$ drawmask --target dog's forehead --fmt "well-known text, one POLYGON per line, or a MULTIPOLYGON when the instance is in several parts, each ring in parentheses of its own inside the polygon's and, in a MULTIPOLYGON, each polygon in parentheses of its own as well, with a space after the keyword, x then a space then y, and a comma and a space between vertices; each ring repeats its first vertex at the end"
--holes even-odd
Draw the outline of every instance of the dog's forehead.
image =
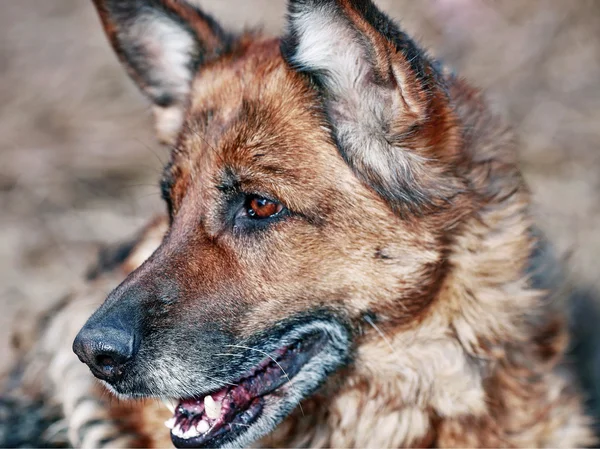
POLYGON ((202 67, 193 81, 190 104, 190 118, 201 115, 208 110, 214 112, 222 120, 226 122, 233 120, 239 113, 241 107, 245 101, 261 101, 267 103, 272 103, 275 96, 281 98, 285 95, 301 95, 305 84, 300 77, 296 76, 294 71, 288 69, 279 50, 279 39, 270 39, 265 41, 250 42, 240 50, 229 55, 224 56, 202 67))
POLYGON ((245 172, 272 181, 305 182, 307 177, 324 177, 331 180, 331 176, 346 178, 352 175, 333 142, 318 96, 305 78, 289 68, 281 56, 278 41, 270 40, 248 46, 242 54, 224 58, 202 69, 194 80, 189 108, 179 145, 178 163, 186 165, 190 172, 198 174, 197 179, 212 179, 226 168, 234 171, 243 176, 245 172), (295 176, 288 176, 293 171, 295 176))

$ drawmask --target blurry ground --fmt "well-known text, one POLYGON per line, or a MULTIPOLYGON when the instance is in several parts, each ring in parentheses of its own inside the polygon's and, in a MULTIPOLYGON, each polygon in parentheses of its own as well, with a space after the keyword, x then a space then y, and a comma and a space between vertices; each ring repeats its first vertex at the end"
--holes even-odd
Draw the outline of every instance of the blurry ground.
MULTIPOLYGON (((156 187, 162 163, 167 159, 166 151, 154 143, 147 105, 118 64, 103 35, 90 0, 21 0, 3 2, 0 17, 0 376, 14 357, 13 344, 27 345, 27 341, 8 341, 7 331, 15 325, 27 331, 37 316, 57 301, 82 274, 100 242, 114 242, 131 234, 155 213, 163 210, 156 187)), ((402 21, 404 28, 463 74, 488 91, 499 109, 517 126, 522 142, 522 165, 535 195, 536 213, 542 226, 563 253, 570 252, 573 270, 580 282, 600 287, 600 270, 596 257, 600 252, 600 2, 593 0, 422 0, 380 0, 376 3, 402 21)), ((284 0, 215 0, 201 2, 230 28, 263 23, 267 31, 278 32, 283 21, 284 0)))

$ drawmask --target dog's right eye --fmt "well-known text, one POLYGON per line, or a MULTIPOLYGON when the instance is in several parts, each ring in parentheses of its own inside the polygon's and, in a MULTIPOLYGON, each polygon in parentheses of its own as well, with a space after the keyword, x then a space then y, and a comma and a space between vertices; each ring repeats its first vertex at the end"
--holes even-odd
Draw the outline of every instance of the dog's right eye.
POLYGON ((265 219, 273 217, 280 213, 283 209, 282 204, 263 197, 256 196, 252 196, 247 198, 245 207, 247 215, 251 218, 258 219, 265 219))
POLYGON ((243 201, 237 209, 234 219, 233 227, 235 232, 244 231, 251 232, 265 229, 272 224, 289 215, 289 211, 283 204, 276 200, 253 194, 254 195, 245 195, 243 201))

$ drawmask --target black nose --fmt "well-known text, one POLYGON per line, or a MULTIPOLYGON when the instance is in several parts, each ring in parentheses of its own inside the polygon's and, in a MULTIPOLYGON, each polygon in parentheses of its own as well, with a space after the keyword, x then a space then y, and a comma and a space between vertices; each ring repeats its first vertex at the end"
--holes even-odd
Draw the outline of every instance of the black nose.
POLYGON ((73 345, 73 350, 82 362, 86 363, 90 368, 93 374, 100 379, 110 382, 118 381, 123 376, 123 367, 127 362, 133 358, 135 349, 135 338, 133 334, 114 327, 106 327, 98 326, 88 323, 81 330, 75 339, 73 345))

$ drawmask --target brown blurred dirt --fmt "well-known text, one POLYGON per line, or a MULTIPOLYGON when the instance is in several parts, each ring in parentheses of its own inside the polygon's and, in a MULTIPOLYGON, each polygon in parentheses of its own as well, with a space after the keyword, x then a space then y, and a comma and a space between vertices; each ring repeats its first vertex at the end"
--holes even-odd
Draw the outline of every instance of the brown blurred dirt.
MULTIPOLYGON (((100 243, 111 243, 130 235, 154 214, 163 210, 157 185, 162 164, 168 159, 167 151, 154 143, 147 103, 130 82, 108 46, 90 1, 74 0, 23 0, 2 2, 0 24, 0 377, 12 363, 17 350, 28 346, 39 316, 60 300, 85 271, 100 243), (10 330, 19 328, 18 338, 8 338, 10 330)), ((508 117, 520 134, 522 167, 534 193, 535 213, 540 224, 563 255, 569 255, 569 265, 577 282, 600 289, 600 271, 596 257, 600 252, 600 2, 593 0, 386 0, 378 0, 382 8, 401 21, 403 27, 449 65, 487 91, 496 108, 508 117)), ((199 2, 231 29, 262 24, 266 31, 276 33, 282 28, 285 6, 284 0, 216 0, 199 2)))

